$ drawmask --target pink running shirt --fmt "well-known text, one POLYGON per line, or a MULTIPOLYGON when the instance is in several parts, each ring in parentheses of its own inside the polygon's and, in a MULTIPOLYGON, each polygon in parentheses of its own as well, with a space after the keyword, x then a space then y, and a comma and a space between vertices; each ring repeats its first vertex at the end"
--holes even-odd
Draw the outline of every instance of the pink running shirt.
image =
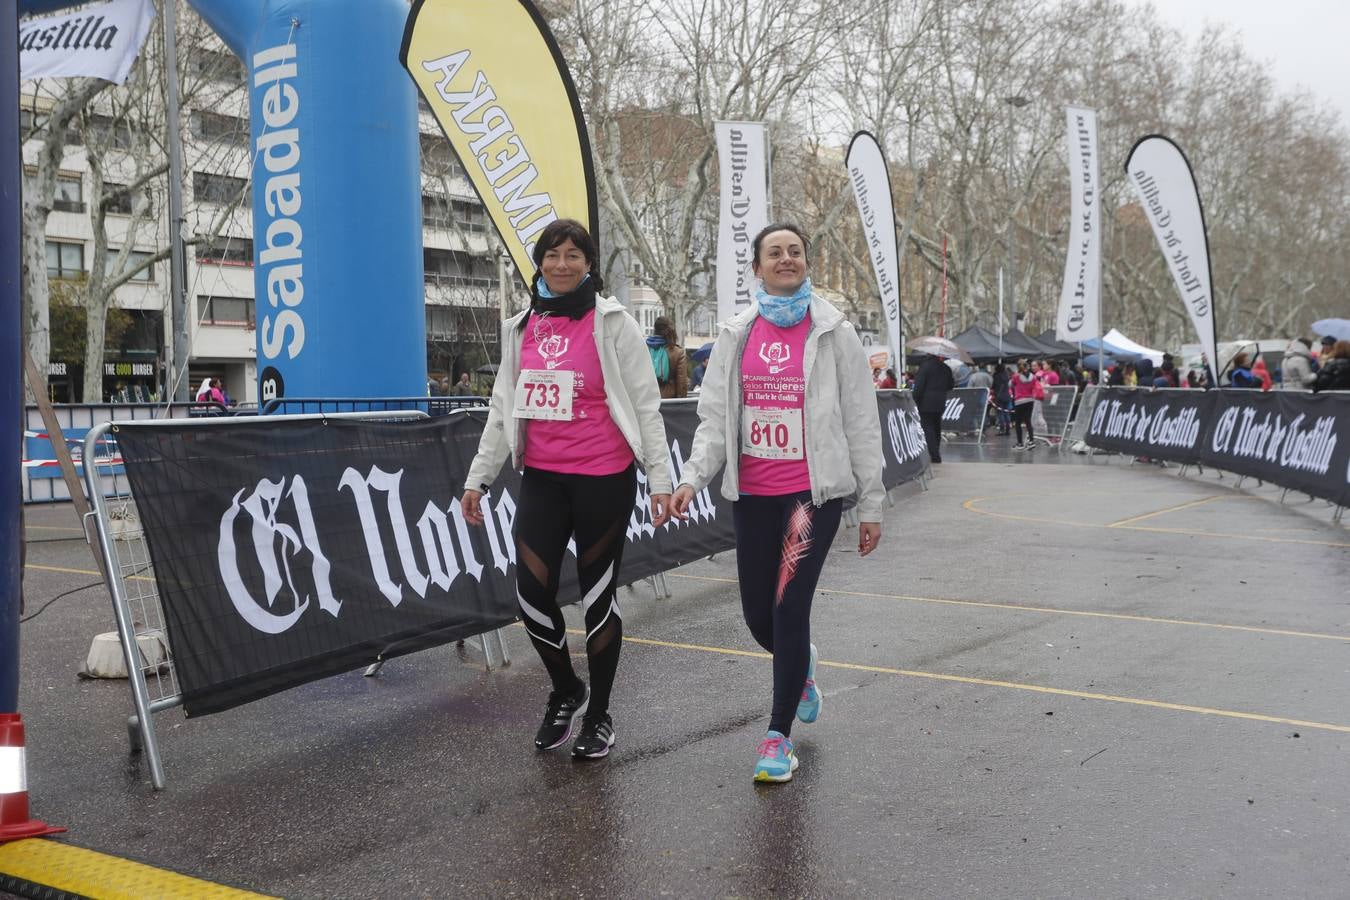
POLYGON ((796 325, 781 329, 759 315, 752 324, 741 362, 743 414, 740 440, 739 489, 744 495, 775 496, 810 490, 811 486, 806 457, 804 422, 805 375, 803 366, 804 349, 810 325, 809 315, 796 325))
POLYGON ((559 398, 556 389, 551 396, 531 390, 531 371, 543 373, 538 382, 560 375, 572 378, 571 419, 525 419, 525 466, 553 472, 587 475, 611 475, 625 470, 634 460, 632 449, 608 411, 604 380, 594 334, 596 311, 592 310, 576 321, 563 316, 529 316, 522 336, 517 396, 529 407, 537 401, 557 408, 559 398))

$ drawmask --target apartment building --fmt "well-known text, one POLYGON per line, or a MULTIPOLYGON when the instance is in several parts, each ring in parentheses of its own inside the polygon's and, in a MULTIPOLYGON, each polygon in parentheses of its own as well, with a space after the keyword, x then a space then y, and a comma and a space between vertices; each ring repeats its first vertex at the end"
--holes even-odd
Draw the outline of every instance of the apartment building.
MULTIPOLYGON (((189 318, 190 361, 185 377, 193 393, 205 378, 219 377, 234 401, 257 402, 255 259, 252 215, 253 161, 244 65, 192 21, 179 30, 198 28, 182 42, 184 94, 181 109, 186 296, 189 318)), ((525 292, 464 172, 425 106, 419 109, 428 384, 433 393, 465 371, 476 374, 498 355, 501 314, 525 303, 525 292)), ((145 190, 119 199, 101 223, 110 256, 127 245, 123 265, 138 271, 113 291, 110 305, 117 310, 105 355, 101 397, 82 397, 83 357, 57 334, 49 369, 52 398, 66 402, 146 401, 172 394, 176 375, 167 368, 172 332, 165 179, 160 175, 145 190)), ((97 238, 94 216, 98 179, 107 187, 131 183, 144 172, 147 157, 162 158, 159 141, 139 132, 165 128, 162 94, 144 90, 137 102, 158 108, 129 115, 125 94, 134 87, 105 90, 65 134, 55 202, 46 227, 47 274, 58 321, 87 286, 97 238)), ((49 81, 27 87, 21 98, 25 169, 30 180, 36 174, 42 124, 68 83, 49 81)))

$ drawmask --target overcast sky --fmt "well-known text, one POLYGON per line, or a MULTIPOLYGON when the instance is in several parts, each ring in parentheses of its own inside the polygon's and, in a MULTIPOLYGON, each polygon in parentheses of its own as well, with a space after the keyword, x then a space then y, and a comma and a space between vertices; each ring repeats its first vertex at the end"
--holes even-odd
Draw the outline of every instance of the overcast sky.
POLYGON ((1350 5, 1341 0, 1158 0, 1155 5, 1161 19, 1181 29, 1190 37, 1197 36, 1206 21, 1223 22, 1241 32, 1242 40, 1253 57, 1270 63, 1278 84, 1290 91, 1301 84, 1339 111, 1343 127, 1350 128, 1350 5))

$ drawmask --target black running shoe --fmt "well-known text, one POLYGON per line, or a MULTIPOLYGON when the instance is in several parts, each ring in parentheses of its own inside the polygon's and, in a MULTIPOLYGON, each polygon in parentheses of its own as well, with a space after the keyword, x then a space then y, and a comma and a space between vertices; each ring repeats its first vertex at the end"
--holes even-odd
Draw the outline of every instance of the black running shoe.
POLYGON ((587 717, 583 723, 582 730, 573 747, 573 756, 577 758, 599 759, 607 756, 615 741, 615 734, 611 717, 607 714, 594 721, 587 717))
POLYGON ((589 690, 583 683, 576 693, 570 694, 554 691, 550 693, 544 719, 536 735, 535 742, 536 747, 541 750, 551 750, 565 743, 572 735, 576 721, 586 712, 589 698, 589 690))

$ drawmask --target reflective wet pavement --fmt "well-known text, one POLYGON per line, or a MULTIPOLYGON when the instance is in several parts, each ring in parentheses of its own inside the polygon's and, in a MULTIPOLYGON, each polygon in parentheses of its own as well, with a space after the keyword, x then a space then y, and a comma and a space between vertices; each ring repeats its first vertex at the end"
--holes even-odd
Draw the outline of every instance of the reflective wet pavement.
MULTIPOLYGON (((609 760, 584 764, 531 748, 548 685, 520 627, 507 629, 514 665, 487 673, 473 644, 395 659, 373 679, 354 671, 218 715, 186 721, 175 710, 156 715, 169 789, 154 793, 141 760, 126 753, 127 683, 78 679, 91 636, 113 626, 101 587, 64 597, 23 627, 21 708, 28 730, 28 781, 35 815, 72 828, 66 841, 243 888, 292 897, 529 896, 1083 897, 1344 896, 1350 868, 1350 678, 1350 530, 1329 523, 1329 509, 1257 487, 1107 458, 1039 451, 1015 456, 996 442, 985 448, 949 445, 928 491, 903 490, 873 559, 856 558, 856 531, 842 531, 822 579, 813 619, 826 705, 819 723, 794 730, 802 767, 789 785, 752 784, 754 745, 766 727, 770 668, 740 621, 731 553, 670 574, 671 600, 655 600, 647 585, 620 592, 627 635, 613 707, 619 742, 609 760)), ((69 508, 29 508, 28 613, 59 593, 98 580, 69 508)))

